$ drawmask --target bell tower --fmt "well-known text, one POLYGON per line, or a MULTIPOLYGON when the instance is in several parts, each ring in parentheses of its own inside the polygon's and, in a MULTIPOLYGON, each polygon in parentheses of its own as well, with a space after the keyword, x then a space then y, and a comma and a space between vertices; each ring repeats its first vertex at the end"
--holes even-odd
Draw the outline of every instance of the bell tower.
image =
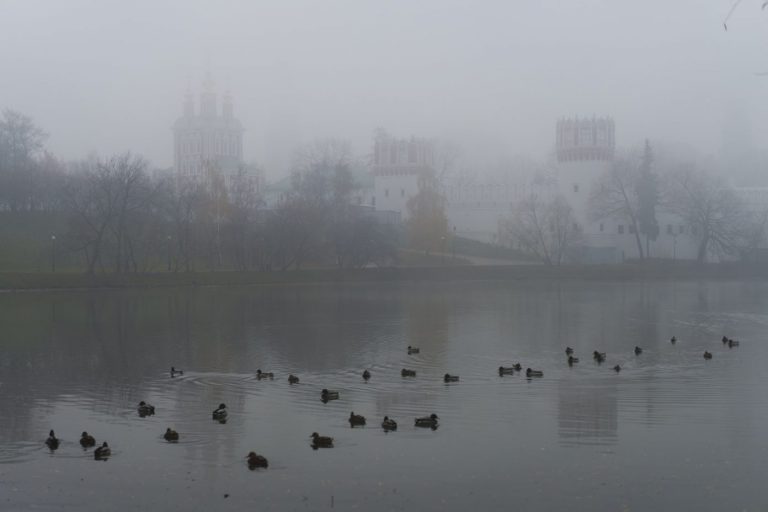
POLYGON ((217 98, 213 77, 208 72, 203 81, 199 101, 199 107, 195 113, 193 96, 188 87, 184 100, 182 114, 174 125, 174 167, 178 178, 206 179, 206 173, 217 172, 225 176, 234 175, 243 165, 243 127, 239 120, 234 117, 232 96, 227 92, 223 97, 221 112, 217 107, 217 98))
POLYGON ((203 90, 200 96, 200 117, 211 119, 217 117, 217 110, 215 88, 215 84, 210 73, 207 73, 203 83, 203 90))

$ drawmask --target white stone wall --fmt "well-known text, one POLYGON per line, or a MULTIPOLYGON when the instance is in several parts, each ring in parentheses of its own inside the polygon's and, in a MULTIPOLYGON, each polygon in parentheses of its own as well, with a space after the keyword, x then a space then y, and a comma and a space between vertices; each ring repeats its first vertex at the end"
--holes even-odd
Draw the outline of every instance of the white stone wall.
POLYGON ((401 175, 391 175, 375 176, 374 181, 374 196, 375 208, 378 210, 385 210, 399 212, 402 218, 406 219, 408 215, 407 204, 408 200, 418 193, 418 177, 414 174, 403 174, 401 175))
POLYGON ((590 196, 598 178, 609 169, 611 162, 603 160, 595 160, 591 161, 579 160, 558 163, 556 173, 559 193, 566 199, 572 208, 576 221, 584 234, 588 237, 592 235, 591 243, 600 246, 611 245, 612 241, 606 235, 611 234, 606 229, 605 222, 595 221, 590 218, 590 196))

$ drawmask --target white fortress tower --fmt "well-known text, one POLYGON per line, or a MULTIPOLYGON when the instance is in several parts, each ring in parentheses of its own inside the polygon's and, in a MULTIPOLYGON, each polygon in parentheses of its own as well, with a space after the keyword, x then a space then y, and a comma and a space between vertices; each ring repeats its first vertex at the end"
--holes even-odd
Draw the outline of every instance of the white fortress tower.
POLYGON ((407 204, 408 200, 418 193, 420 174, 433 171, 434 159, 434 150, 432 142, 426 139, 412 137, 408 139, 399 139, 391 136, 382 130, 375 135, 372 171, 374 178, 374 195, 373 202, 376 210, 380 210, 399 212, 403 219, 408 217, 407 204))
POLYGON ((609 169, 613 162, 615 151, 615 128, 614 121, 608 117, 577 118, 559 119, 556 126, 556 150, 558 177, 560 192, 567 200, 573 209, 578 224, 584 235, 584 259, 591 261, 615 261, 622 258, 614 236, 618 232, 616 223, 605 220, 591 222, 589 218, 589 197, 593 186, 599 177, 609 169))

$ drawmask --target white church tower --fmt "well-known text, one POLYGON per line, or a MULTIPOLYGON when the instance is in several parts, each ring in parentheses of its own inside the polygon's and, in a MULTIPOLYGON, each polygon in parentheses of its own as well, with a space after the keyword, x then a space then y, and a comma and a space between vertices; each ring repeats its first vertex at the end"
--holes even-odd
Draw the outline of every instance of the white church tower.
POLYGON ((228 93, 224 95, 221 113, 217 107, 217 98, 212 77, 208 74, 204 80, 199 102, 199 113, 195 113, 192 94, 188 91, 185 98, 182 116, 174 123, 174 170, 178 178, 190 178, 195 179, 205 177, 206 173, 217 172, 227 175, 236 171, 243 163, 243 149, 242 144, 243 128, 239 120, 234 117, 232 99, 228 93))

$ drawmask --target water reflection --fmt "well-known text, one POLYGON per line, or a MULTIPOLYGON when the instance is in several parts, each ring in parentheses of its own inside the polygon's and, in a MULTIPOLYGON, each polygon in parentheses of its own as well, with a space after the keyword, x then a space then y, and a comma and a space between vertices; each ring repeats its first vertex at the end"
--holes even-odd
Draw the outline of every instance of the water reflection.
MULTIPOLYGON (((513 491, 533 508, 563 508, 556 497, 571 490, 582 496, 578 510, 616 509, 603 488, 573 489, 568 476, 580 472, 598 481, 619 484, 602 457, 612 453, 638 461, 627 474, 641 482, 654 472, 686 485, 697 485, 726 459, 735 502, 745 509, 758 502, 757 481, 768 465, 759 455, 768 402, 764 392, 768 291, 765 283, 521 283, 328 286, 56 293, 0 294, 0 407, 15 414, 0 415, 0 462, 13 471, 0 475, 21 491, 15 508, 56 502, 33 492, 42 460, 51 466, 50 481, 68 489, 72 507, 90 492, 77 486, 81 477, 102 487, 111 498, 140 494, 138 505, 151 508, 168 495, 192 508, 216 507, 221 494, 236 489, 229 501, 248 507, 253 476, 263 480, 259 487, 266 509, 326 508, 332 493, 340 503, 377 510, 400 508, 435 510, 434 495, 452 506, 490 506, 513 491), (84 429, 112 448, 108 471, 85 466, 79 436, 84 429), (542 378, 527 380, 519 374, 498 376, 498 367, 516 362, 545 372, 542 378), (652 460, 663 457, 696 462, 687 475, 676 467, 649 469, 652 460), (309 435, 316 431, 334 438, 334 450, 308 451, 309 435), (245 456, 252 450, 269 458, 269 471, 248 472, 245 456), (436 413, 441 421, 436 431, 414 427, 415 419, 436 413), (140 418, 135 407, 142 399, 156 407, 156 415, 140 418), (51 427, 62 441, 55 453, 43 448, 51 427), (227 404, 227 423, 212 421, 211 412, 221 403, 227 404), (349 429, 350 411, 367 416, 367 425, 349 429), (399 422, 398 429, 387 434, 380 427, 385 415, 399 422), (564 346, 573 346, 581 363, 567 366, 564 346), (744 342, 731 350, 718 341, 724 333, 744 342), (593 350, 607 351, 607 362, 600 367, 589 356, 593 350), (338 391, 340 399, 320 402, 322 388, 338 391), (168 428, 179 431, 178 444, 164 441, 168 428), (460 382, 445 385, 444 373, 460 374, 460 382), (257 369, 274 373, 274 379, 258 379, 257 369), (700 354, 712 350, 714 359, 706 366, 700 354), (415 369, 416 377, 402 378, 402 368, 415 369), (171 378, 170 367, 184 368, 184 374, 171 378), (711 446, 710 455, 697 453, 698 445, 711 446), (419 354, 407 354, 407 345, 422 347, 419 354), (300 376, 299 382, 289 386, 287 375, 300 376), (674 333, 680 341, 673 346, 668 340, 674 333), (620 375, 609 368, 620 363, 620 375)), ((632 495, 636 508, 659 508, 648 495, 632 495)))

